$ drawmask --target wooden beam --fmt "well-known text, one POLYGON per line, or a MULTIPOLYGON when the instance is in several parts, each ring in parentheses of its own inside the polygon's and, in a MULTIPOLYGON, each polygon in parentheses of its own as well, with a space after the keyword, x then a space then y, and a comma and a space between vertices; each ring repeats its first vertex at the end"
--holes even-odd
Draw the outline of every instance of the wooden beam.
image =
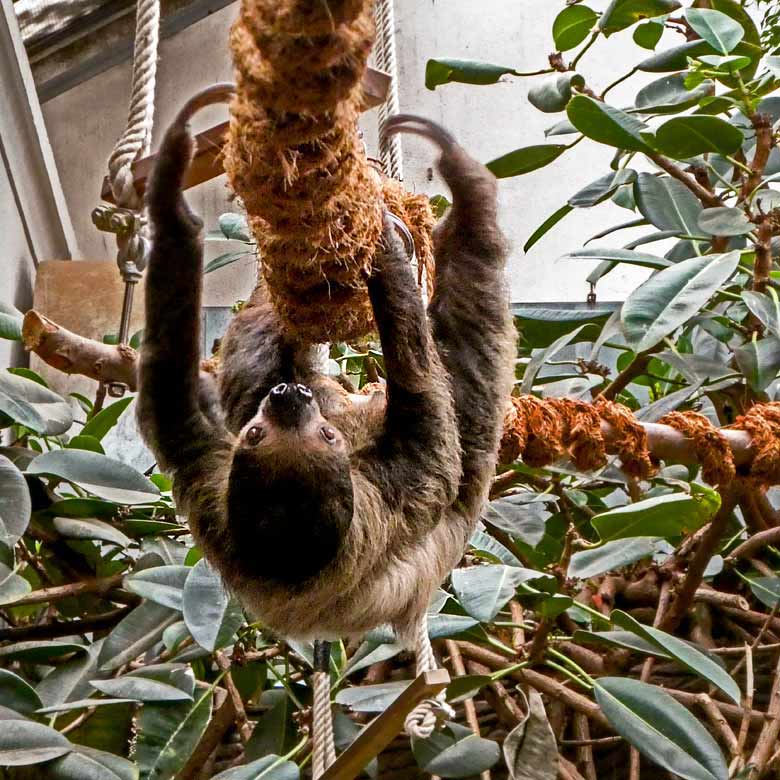
POLYGON ((381 753, 398 735, 402 731, 406 717, 420 702, 434 696, 450 684, 450 675, 444 668, 421 674, 384 712, 372 721, 324 774, 320 780, 354 780, 371 760, 381 753))
MULTIPOLYGON (((197 135, 195 139, 195 155, 184 179, 184 190, 210 180, 224 173, 221 157, 229 122, 223 122, 197 135)), ((368 67, 363 78, 364 110, 376 107, 385 101, 390 85, 390 76, 383 72, 368 67)), ((144 197, 148 180, 156 160, 156 154, 152 154, 135 162, 132 167, 136 192, 140 198, 144 197)), ((115 203, 108 177, 104 177, 100 198, 110 203, 115 203)))

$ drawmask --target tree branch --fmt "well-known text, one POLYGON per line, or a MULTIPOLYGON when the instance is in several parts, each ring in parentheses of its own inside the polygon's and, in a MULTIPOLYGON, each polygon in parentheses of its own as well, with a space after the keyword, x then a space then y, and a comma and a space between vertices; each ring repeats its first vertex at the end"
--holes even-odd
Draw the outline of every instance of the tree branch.
POLYGON ((694 177, 687 173, 669 159, 657 153, 653 153, 648 155, 650 159, 663 170, 686 186, 700 201, 704 207, 717 207, 723 205, 722 200, 700 184, 694 177))
POLYGON ((121 383, 127 385, 131 391, 136 391, 136 368, 139 354, 134 349, 126 345, 110 345, 78 335, 66 329, 34 310, 30 310, 25 314, 22 330, 23 342, 26 349, 33 352, 49 365, 65 373, 82 375, 104 383, 121 383))
POLYGON ((54 621, 49 623, 0 629, 0 641, 12 641, 43 640, 86 633, 111 628, 132 611, 132 607, 128 606, 113 610, 91 617, 69 621, 54 621))

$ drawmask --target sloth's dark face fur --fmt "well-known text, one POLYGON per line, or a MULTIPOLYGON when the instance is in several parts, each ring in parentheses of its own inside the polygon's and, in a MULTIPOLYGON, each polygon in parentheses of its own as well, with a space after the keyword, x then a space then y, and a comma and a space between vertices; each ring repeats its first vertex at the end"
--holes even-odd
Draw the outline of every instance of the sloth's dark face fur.
POLYGON ((302 384, 283 383, 274 387, 261 403, 257 414, 241 431, 229 474, 227 508, 230 526, 235 534, 235 560, 238 567, 280 583, 300 584, 326 567, 337 555, 353 515, 353 489, 347 449, 343 435, 323 417, 311 390, 302 384), (292 569, 283 551, 289 550, 291 544, 298 548, 296 568, 292 569), (271 541, 270 554, 258 555, 259 550, 271 541))

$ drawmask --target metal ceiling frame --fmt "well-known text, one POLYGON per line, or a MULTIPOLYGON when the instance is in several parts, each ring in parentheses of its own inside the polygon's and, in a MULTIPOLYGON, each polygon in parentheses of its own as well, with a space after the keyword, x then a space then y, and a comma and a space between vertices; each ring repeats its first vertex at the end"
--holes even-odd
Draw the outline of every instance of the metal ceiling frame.
MULTIPOLYGON (((76 65, 62 73, 40 84, 37 91, 41 103, 45 103, 118 64, 131 60, 133 53, 133 37, 129 36, 123 42, 110 46, 104 51, 76 65)), ((236 1, 237 0, 194 0, 185 7, 171 14, 161 21, 160 37, 164 39, 175 35, 190 26, 236 1)))

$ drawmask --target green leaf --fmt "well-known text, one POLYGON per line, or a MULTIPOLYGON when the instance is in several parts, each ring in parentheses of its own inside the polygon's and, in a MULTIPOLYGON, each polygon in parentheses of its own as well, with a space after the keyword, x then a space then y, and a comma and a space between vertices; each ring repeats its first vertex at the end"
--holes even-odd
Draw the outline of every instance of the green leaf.
POLYGON ((568 51, 580 45, 587 37, 598 21, 598 15, 590 8, 584 5, 571 5, 560 12, 554 21, 552 31, 556 49, 561 52, 568 51))
POLYGON ((469 778, 489 769, 497 763, 500 757, 500 749, 496 742, 478 737, 469 729, 454 723, 448 723, 443 730, 435 733, 427 740, 413 739, 412 750, 418 765, 425 773, 445 778, 469 778))
POLYGON ((462 675, 454 678, 446 690, 447 701, 452 704, 464 701, 473 698, 483 688, 492 682, 492 677, 488 675, 462 675))
POLYGON ((248 224, 245 216, 235 213, 229 212, 221 214, 218 220, 220 230, 226 239, 242 241, 243 242, 252 242, 252 238, 248 224))
POLYGON ((558 775, 559 754, 556 739, 547 717, 541 695, 531 687, 528 693, 527 715, 507 736, 503 745, 503 754, 512 780, 554 780, 558 775))
POLYGON ((176 776, 186 763, 192 754, 208 724, 211 712, 213 688, 202 692, 198 690, 196 694, 197 698, 193 703, 148 705, 144 706, 137 720, 138 728, 137 736, 136 759, 140 768, 142 780, 167 780, 176 776))
POLYGON ((701 527, 715 514, 720 504, 720 497, 714 490, 690 495, 677 493, 657 496, 601 513, 592 518, 591 522, 602 542, 637 537, 676 537, 684 533, 694 531, 701 527))
POLYGON ((99 707, 109 707, 120 704, 136 704, 136 700, 130 699, 102 698, 88 698, 69 702, 57 704, 39 709, 37 714, 46 715, 55 714, 99 707))
POLYGON ((687 8, 685 12, 685 18, 696 33, 705 40, 717 51, 724 55, 730 54, 744 38, 745 32, 739 23, 720 11, 704 8, 687 8))
POLYGON ((538 227, 527 241, 523 247, 523 251, 526 253, 558 223, 568 214, 574 209, 567 203, 549 217, 538 227))
POLYGON ((18 575, 16 571, 0 563, 0 604, 4 605, 13 603, 31 592, 31 586, 28 580, 18 575))
POLYGON ((442 613, 428 616, 428 629, 431 640, 451 637, 462 633, 474 627, 478 622, 475 618, 459 615, 447 614, 442 613))
POLYGON ((192 701, 193 697, 187 692, 173 685, 156 680, 130 676, 125 675, 117 678, 104 680, 94 680, 90 683, 92 687, 104 694, 115 698, 128 699, 146 702, 169 702, 192 701))
POLYGON ((638 209, 647 220, 662 232, 674 230, 684 235, 695 235, 698 228, 698 219, 702 209, 700 202, 681 182, 666 176, 658 177, 648 173, 639 173, 634 186, 634 194, 638 209))
POLYGON ((252 254, 251 252, 243 251, 235 251, 220 255, 205 265, 203 273, 207 274, 227 266, 252 254))
POLYGON ((523 583, 546 580, 554 584, 555 578, 534 570, 496 564, 455 569, 451 576, 453 589, 459 601, 468 614, 483 623, 490 623, 506 603, 514 596, 519 585, 523 583))
POLYGON ((742 291, 741 296, 750 311, 772 335, 780 337, 780 301, 777 294, 773 288, 769 288, 768 294, 764 294, 751 291, 742 291))
POLYGON ((557 353, 573 341, 588 324, 585 324, 565 334, 559 338, 548 347, 535 353, 531 360, 526 366, 520 389, 520 393, 527 394, 531 392, 536 378, 543 365, 549 360, 553 359, 557 353))
POLYGON ((78 643, 58 640, 39 641, 32 640, 11 644, 0 648, 0 659, 11 660, 20 660, 35 663, 45 663, 57 658, 74 653, 82 653, 87 651, 87 646, 78 643))
POLYGON ((738 236, 745 235, 752 230, 753 226, 742 209, 734 207, 715 207, 705 209, 699 214, 698 225, 700 230, 707 235, 718 236, 738 236))
POLYGON ((50 780, 138 780, 138 770, 136 766, 126 759, 109 752, 94 749, 87 746, 73 744, 73 752, 46 765, 43 769, 44 777, 50 780))
POLYGON ((73 748, 70 742, 58 732, 51 728, 28 720, 3 719, 0 731, 0 766, 5 767, 35 765, 58 758, 70 752, 73 748))
MULTIPOLYGON (((531 104, 540 111, 546 113, 556 113, 564 110, 572 95, 573 87, 582 88, 585 83, 584 76, 573 71, 562 74, 557 74, 546 78, 531 88, 528 93, 528 99, 531 104)), ((568 10, 584 8, 582 6, 571 6, 568 10)))
POLYGON ((181 611, 183 604, 183 598, 185 583, 192 570, 189 566, 175 565, 163 565, 135 572, 124 579, 124 585, 126 589, 160 605, 181 611))
POLYGON ((485 558, 489 560, 509 566, 521 567, 522 565, 518 558, 507 548, 499 542, 493 537, 481 531, 475 531, 470 539, 469 544, 474 550, 478 557, 485 558))
POLYGON ((292 762, 276 755, 269 755, 245 765, 226 770, 214 776, 211 780, 299 780, 300 774, 298 766, 292 762))
POLYGON ((702 154, 715 152, 726 155, 733 154, 741 148, 744 138, 740 128, 718 117, 703 115, 692 116, 676 117, 666 122, 657 129, 655 139, 656 148, 662 153, 675 159, 684 160, 702 154))
POLYGON ((25 478, 19 470, 7 457, 0 455, 0 542, 11 549, 24 534, 28 526, 31 515, 31 500, 28 487, 25 478))
POLYGON ((772 610, 780 604, 780 577, 765 577, 746 577, 747 580, 753 593, 760 602, 772 610))
POLYGON ((271 709, 265 712, 260 718, 246 747, 246 757, 249 762, 272 755, 286 755, 298 741, 298 731, 292 717, 295 706, 287 692, 283 690, 272 690, 263 692, 261 699, 261 703, 266 706, 271 705, 271 709))
POLYGON ((64 449, 52 451, 38 456, 27 469, 27 473, 53 476, 75 484, 100 498, 123 504, 143 504, 155 502, 159 497, 159 490, 153 483, 132 467, 117 460, 89 451, 64 449))
POLYGON ((710 734, 691 713, 660 688, 627 678, 606 677, 598 680, 595 687, 596 700, 605 716, 615 730, 654 763, 685 780, 728 780, 728 769, 718 746, 710 734))
POLYGON ((564 145, 548 145, 544 144, 521 148, 493 160, 485 165, 497 178, 505 178, 523 175, 541 168, 551 163, 569 148, 564 145))
POLYGON ((672 264, 665 258, 626 249, 610 248, 590 248, 574 251, 563 255, 560 260, 580 259, 608 261, 618 263, 625 263, 642 267, 657 269, 667 268, 672 264))
POLYGON ((567 114, 572 124, 584 135, 600 143, 621 149, 648 153, 652 151, 642 136, 649 128, 637 118, 621 110, 584 95, 577 95, 571 99, 567 108, 567 114))
POLYGON ((663 650, 666 654, 690 671, 718 688, 738 705, 741 701, 741 693, 738 685, 725 669, 689 643, 656 628, 643 625, 622 610, 613 610, 610 617, 612 623, 625 630, 632 632, 663 650))
POLYGON ((59 395, 35 381, 13 374, 8 371, 0 371, 0 413, 4 413, 14 421, 27 427, 39 434, 53 436, 63 434, 71 427, 73 420, 70 403, 59 395))
POLYGON ((642 88, 636 95, 635 106, 640 113, 652 115, 675 114, 695 106, 701 99, 714 93, 715 86, 713 81, 706 80, 690 91, 685 84, 685 74, 677 73, 661 77, 642 88))
POLYGON ((82 699, 92 694, 92 688, 88 681, 99 676, 97 662, 98 657, 102 644, 102 640, 98 640, 70 659, 60 663, 37 684, 36 690, 44 707, 51 707, 82 699))
POLYGON ((0 301, 0 338, 10 340, 21 341, 22 337, 22 329, 23 315, 14 306, 0 301))
POLYGON ((98 659, 99 669, 107 671, 112 671, 133 660, 160 641, 165 628, 181 618, 178 612, 151 602, 143 602, 125 617, 118 625, 114 627, 104 641, 98 659))
POLYGON ((0 706, 13 710, 25 716, 32 716, 42 705, 39 697, 34 688, 18 675, 6 669, 0 669, 0 706))
POLYGON ((80 539, 97 540, 124 548, 131 545, 133 541, 116 528, 108 523, 95 519, 56 517, 52 520, 54 527, 63 537, 73 539, 80 539))
MULTIPOLYGON (((659 52, 644 60, 637 66, 640 71, 660 73, 681 71, 687 69, 689 58, 696 58, 718 53, 710 44, 703 40, 695 40, 659 52)), ((735 49, 736 54, 749 57, 751 61, 750 65, 741 71, 743 79, 751 75, 762 55, 762 49, 758 46, 743 40, 735 49)))
POLYGON ((496 84, 504 75, 516 75, 516 70, 512 68, 479 61, 452 59, 429 59, 426 65, 425 84, 429 90, 434 90, 438 86, 453 82, 480 85, 496 84))
POLYGON ((697 257, 682 261, 655 274, 632 293, 623 305, 621 316, 623 330, 629 345, 638 353, 653 347, 697 313, 715 293, 734 273, 739 263, 740 253, 736 251, 726 254, 697 257))
POLYGON ((192 636, 199 645, 210 652, 223 647, 230 643, 235 633, 244 621, 243 613, 236 599, 227 593, 221 578, 205 559, 201 559, 192 569, 184 585, 183 598, 183 618, 192 636))
POLYGON ((751 341, 734 351, 734 357, 740 370, 754 391, 761 392, 767 388, 776 378, 780 369, 780 339, 773 335, 760 340, 751 341))
POLYGON ((632 183, 636 178, 636 172, 631 169, 622 169, 617 172, 611 171, 580 190, 569 199, 569 205, 578 208, 588 208, 597 205, 607 199, 622 185, 632 183))
POLYGON ((83 450, 105 454, 105 452, 99 440, 92 436, 77 435, 68 441, 67 448, 83 450))
POLYGON ((567 574, 568 578, 588 579, 610 571, 616 570, 640 560, 651 557, 657 552, 659 544, 663 540, 658 537, 638 536, 629 540, 619 539, 603 544, 598 547, 575 552, 572 556, 567 574))
POLYGON ((607 36, 624 29, 644 19, 649 19, 669 13, 681 7, 680 3, 675 0, 613 0, 600 19, 599 27, 607 36))
POLYGON ((579 644, 589 644, 604 645, 626 649, 643 654, 662 658, 670 660, 672 657, 655 644, 650 642, 631 632, 621 630, 601 631, 597 632, 585 630, 576 630, 573 636, 573 641, 579 644))
POLYGON ((641 47, 653 51, 660 41, 664 31, 664 26, 656 22, 648 21, 637 26, 633 35, 633 39, 636 44, 641 47))
POLYGON ((127 407, 133 400, 134 396, 129 396, 116 402, 105 408, 89 419, 81 431, 81 436, 92 436, 100 441, 116 423, 121 415, 127 407))
POLYGON ((407 680, 345 688, 338 692, 335 699, 336 703, 348 707, 355 712, 361 712, 376 713, 385 711, 411 683, 407 680))

